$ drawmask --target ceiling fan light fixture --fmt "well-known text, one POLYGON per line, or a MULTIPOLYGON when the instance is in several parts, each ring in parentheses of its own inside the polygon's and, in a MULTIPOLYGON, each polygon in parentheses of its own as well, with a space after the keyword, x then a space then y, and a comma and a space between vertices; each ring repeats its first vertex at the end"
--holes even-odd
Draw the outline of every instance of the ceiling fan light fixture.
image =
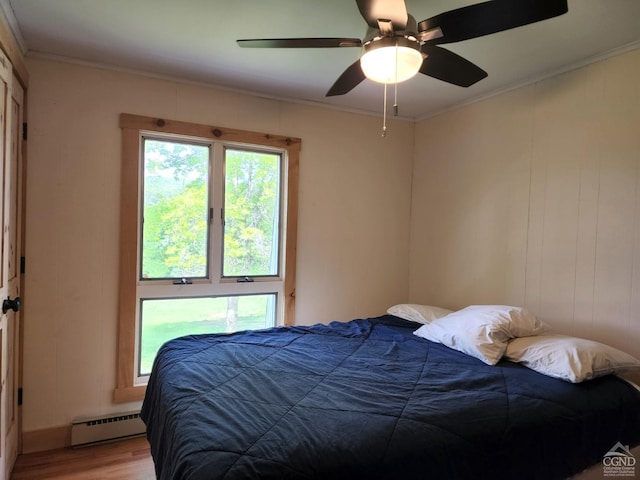
POLYGON ((364 53, 360 60, 362 70, 366 77, 373 81, 380 83, 393 84, 403 82, 415 76, 419 71, 423 62, 423 56, 420 50, 420 42, 406 37, 383 37, 372 40, 364 45, 364 53))

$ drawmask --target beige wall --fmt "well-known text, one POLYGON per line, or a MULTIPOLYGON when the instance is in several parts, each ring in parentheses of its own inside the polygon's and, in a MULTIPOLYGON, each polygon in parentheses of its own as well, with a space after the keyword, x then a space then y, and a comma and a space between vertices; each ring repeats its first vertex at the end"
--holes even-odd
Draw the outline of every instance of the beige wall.
POLYGON ((408 255, 411 169, 414 125, 407 122, 392 122, 387 138, 380 139, 380 119, 371 117, 236 94, 211 88, 32 58, 27 61, 30 73, 26 253, 24 376, 24 432, 67 425, 76 417, 112 413, 140 405, 113 405, 111 397, 115 382, 120 148, 119 112, 124 112, 301 137, 297 294, 296 317, 303 324, 382 314, 390 304, 405 300, 408 289, 408 255))
POLYGON ((478 303, 506 303, 526 306, 560 332, 596 339, 611 344, 640 357, 640 49, 417 123, 411 225, 410 300, 456 308, 478 303))

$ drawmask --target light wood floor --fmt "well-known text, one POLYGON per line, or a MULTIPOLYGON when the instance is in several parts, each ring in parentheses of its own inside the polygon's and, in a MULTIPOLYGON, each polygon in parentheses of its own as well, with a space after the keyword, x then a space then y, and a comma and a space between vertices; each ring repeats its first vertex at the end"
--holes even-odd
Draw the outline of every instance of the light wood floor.
POLYGON ((111 443, 72 449, 64 449, 47 452, 27 454, 18 457, 11 479, 16 480, 152 480, 156 479, 148 442, 144 436, 111 443))

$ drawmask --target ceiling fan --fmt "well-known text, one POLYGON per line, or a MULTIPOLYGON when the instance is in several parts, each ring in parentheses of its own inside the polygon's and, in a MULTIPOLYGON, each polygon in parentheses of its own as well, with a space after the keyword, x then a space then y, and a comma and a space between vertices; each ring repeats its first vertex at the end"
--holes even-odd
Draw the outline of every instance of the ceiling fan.
POLYGON ((396 84, 414 76, 417 72, 462 87, 469 87, 487 76, 487 72, 471 62, 438 45, 457 42, 515 28, 561 15, 568 11, 567 0, 491 0, 448 11, 418 22, 408 14, 404 0, 356 0, 357 6, 368 26, 365 38, 295 38, 245 39, 237 40, 238 46, 253 48, 310 48, 363 47, 362 57, 347 68, 328 91, 326 97, 346 94, 367 78, 382 83, 396 84))

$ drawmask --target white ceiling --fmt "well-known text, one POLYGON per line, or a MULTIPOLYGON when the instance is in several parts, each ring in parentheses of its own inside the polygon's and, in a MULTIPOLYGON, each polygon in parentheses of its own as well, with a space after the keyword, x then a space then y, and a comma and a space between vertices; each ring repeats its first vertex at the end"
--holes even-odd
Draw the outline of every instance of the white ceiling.
MULTIPOLYGON (((366 27, 354 0, 96 0, 0 0, 6 18, 28 55, 51 56, 139 71, 221 86, 264 96, 331 105, 338 108, 377 113, 382 110, 382 86, 366 80, 345 96, 326 98, 325 94, 343 70, 360 56, 359 48, 307 49, 240 49, 234 40, 242 38, 315 37, 363 37, 366 27)), ((569 0, 569 12, 562 16, 516 29, 445 46, 486 70, 490 76, 469 88, 461 88, 421 75, 399 85, 400 117, 423 118, 454 106, 581 65, 615 52, 640 46, 640 0, 569 0)), ((407 10, 419 21, 445 11, 475 3, 480 0, 406 0, 407 10)))

